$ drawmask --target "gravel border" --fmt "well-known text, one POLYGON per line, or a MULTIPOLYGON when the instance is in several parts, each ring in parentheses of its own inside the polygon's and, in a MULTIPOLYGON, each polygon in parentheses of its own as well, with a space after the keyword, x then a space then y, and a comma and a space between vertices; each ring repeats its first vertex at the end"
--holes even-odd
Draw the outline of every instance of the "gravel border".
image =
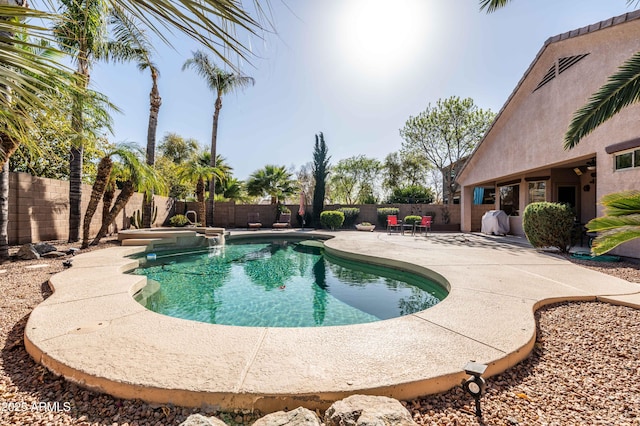
MULTIPOLYGON (((532 355, 520 364, 497 376, 488 379, 486 394, 482 399, 483 417, 481 421, 475 417, 473 400, 458 387, 445 393, 405 402, 417 423, 423 425, 532 425, 640 425, 640 310, 600 303, 565 303, 541 308, 535 315, 538 326, 538 337, 532 355)), ((251 424, 260 414, 247 412, 219 413, 215 411, 151 404, 136 400, 124 400, 86 390, 57 377, 31 359, 24 349, 23 330, 31 310, 51 294, 47 282, 50 276, 63 270, 64 258, 9 262, 0 267, 0 425, 177 425, 193 413, 216 415, 228 424, 251 424)), ((640 265, 631 261, 606 264, 569 259, 575 263, 640 284, 640 265)), ((112 238, 82 252, 117 244, 112 238)), ((50 242, 63 251, 74 245, 61 242, 50 242)))

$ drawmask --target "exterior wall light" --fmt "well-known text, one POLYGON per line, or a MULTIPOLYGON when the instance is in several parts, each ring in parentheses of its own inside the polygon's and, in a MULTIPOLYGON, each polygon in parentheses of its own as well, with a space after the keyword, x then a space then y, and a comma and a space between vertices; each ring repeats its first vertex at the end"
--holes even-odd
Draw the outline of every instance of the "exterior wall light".
POLYGON ((463 389, 475 399, 475 406, 476 410, 475 413, 477 417, 482 417, 480 399, 485 388, 486 382, 481 376, 485 372, 487 365, 475 362, 476 361, 469 361, 464 368, 465 372, 471 376, 462 384, 463 389))

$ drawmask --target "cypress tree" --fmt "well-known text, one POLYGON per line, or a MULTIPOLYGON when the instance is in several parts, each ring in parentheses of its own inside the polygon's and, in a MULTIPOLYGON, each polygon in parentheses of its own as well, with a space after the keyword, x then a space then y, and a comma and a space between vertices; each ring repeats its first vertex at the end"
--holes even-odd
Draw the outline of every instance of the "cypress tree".
POLYGON ((313 223, 316 228, 320 228, 320 214, 323 210, 324 205, 326 180, 329 172, 329 160, 328 151, 322 131, 321 133, 315 135, 315 143, 313 155, 313 174, 315 182, 313 198, 313 223))

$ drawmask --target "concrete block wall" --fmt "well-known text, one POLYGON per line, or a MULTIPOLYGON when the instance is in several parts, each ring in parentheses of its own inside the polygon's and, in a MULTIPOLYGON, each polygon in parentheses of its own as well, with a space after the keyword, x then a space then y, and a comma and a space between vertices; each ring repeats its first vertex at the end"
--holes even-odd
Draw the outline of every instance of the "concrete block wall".
POLYGON ((486 212, 491 210, 495 210, 496 208, 494 204, 481 204, 477 205, 473 204, 472 207, 471 232, 480 232, 482 225, 482 217, 486 212))
MULTIPOLYGON (((381 207, 395 207, 400 209, 399 215, 401 219, 408 215, 425 215, 430 212, 435 214, 433 226, 433 230, 460 230, 460 210, 459 205, 415 204, 395 204, 393 205, 355 205, 361 210, 356 222, 367 222, 378 224, 377 215, 377 209, 381 207), (444 223, 444 211, 449 212, 449 224, 444 223)), ((276 218, 276 205, 237 204, 230 202, 216 203, 214 221, 214 225, 227 228, 237 227, 242 228, 246 227, 249 213, 258 213, 263 227, 267 228, 272 226, 276 218)), ((176 202, 176 212, 182 214, 188 210, 198 211, 196 202, 176 202)), ((299 204, 286 204, 292 213, 291 223, 292 227, 301 227, 297 214, 299 204)), ((343 205, 327 205, 324 210, 333 210, 343 207, 352 207, 343 205)), ((311 212, 311 206, 306 206, 306 210, 311 212)))
MULTIPOLYGON (((21 244, 55 240, 67 240, 69 224, 69 182, 32 176, 27 173, 15 173, 11 172, 9 178, 9 203, 8 234, 9 244, 21 244)), ((131 216, 136 209, 140 209, 142 204, 142 194, 135 194, 124 209, 118 216, 116 222, 117 230, 129 227, 128 216, 131 216)), ((155 226, 159 226, 172 214, 173 206, 173 199, 157 196, 153 198, 158 208, 158 215, 155 226)), ((92 221, 90 236, 95 236, 99 230, 102 218, 102 203, 100 203, 92 221)), ((86 184, 82 185, 82 205, 81 209, 83 217, 87 207, 92 187, 86 184)))

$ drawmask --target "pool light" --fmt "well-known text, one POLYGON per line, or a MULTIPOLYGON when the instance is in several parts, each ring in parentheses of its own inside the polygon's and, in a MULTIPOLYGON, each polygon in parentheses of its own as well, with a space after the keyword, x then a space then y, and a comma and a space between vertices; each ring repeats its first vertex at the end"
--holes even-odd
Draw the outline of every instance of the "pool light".
POLYGON ((477 417, 482 417, 480 401, 481 396, 486 384, 485 380, 480 376, 485 372, 487 365, 475 362, 476 361, 469 361, 464 368, 465 372, 471 376, 462 384, 463 389, 475 399, 475 406, 476 410, 475 413, 477 417))

